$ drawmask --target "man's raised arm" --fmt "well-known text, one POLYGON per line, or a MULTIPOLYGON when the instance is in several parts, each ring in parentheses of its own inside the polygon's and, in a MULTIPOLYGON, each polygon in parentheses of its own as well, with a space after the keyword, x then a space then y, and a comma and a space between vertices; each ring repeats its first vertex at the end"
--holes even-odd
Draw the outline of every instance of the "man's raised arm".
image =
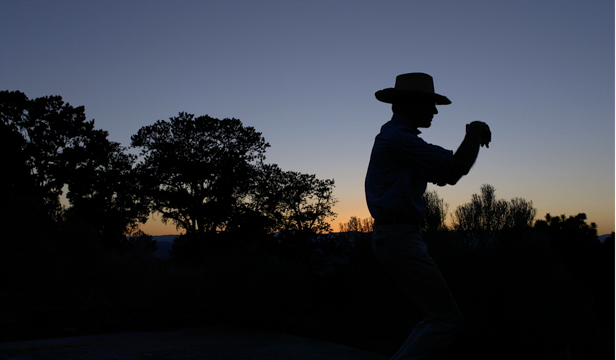
POLYGON ((452 169, 447 184, 454 185, 459 181, 462 176, 467 175, 475 162, 479 151, 480 146, 484 146, 489 147, 489 143, 491 140, 491 132, 488 125, 486 123, 479 121, 474 121, 466 125, 466 134, 464 139, 454 155, 454 159, 452 169))

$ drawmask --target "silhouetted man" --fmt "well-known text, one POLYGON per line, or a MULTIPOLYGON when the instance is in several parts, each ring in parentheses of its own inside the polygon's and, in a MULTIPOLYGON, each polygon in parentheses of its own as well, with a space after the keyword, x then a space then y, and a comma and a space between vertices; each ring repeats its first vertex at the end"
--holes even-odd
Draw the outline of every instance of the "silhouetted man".
POLYGON ((488 145, 491 139, 491 133, 487 124, 476 120, 466 126, 466 135, 456 153, 438 146, 427 143, 419 137, 419 128, 429 128, 434 115, 438 113, 435 105, 448 105, 452 102, 444 96, 435 93, 432 77, 422 72, 398 75, 394 88, 389 88, 376 92, 375 96, 380 101, 392 104, 393 118, 381 127, 381 131, 375 138, 365 183, 366 198, 369 210, 375 221, 373 237, 373 249, 376 257, 402 287, 414 306, 425 314, 425 318, 418 324, 392 359, 428 359, 453 340, 463 325, 462 315, 445 281, 422 240, 421 231, 425 208, 422 198, 428 182, 443 186, 447 184, 453 185, 472 168, 481 146, 488 145))

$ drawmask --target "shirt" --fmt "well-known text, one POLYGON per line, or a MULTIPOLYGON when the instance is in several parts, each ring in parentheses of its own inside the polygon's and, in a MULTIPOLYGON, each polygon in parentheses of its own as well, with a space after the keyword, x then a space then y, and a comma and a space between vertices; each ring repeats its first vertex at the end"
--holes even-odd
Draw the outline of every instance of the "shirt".
POLYGON ((406 123, 406 117, 399 114, 394 114, 391 120, 383 125, 380 132, 376 137, 372 151, 365 181, 365 191, 368 208, 373 218, 392 217, 409 217, 417 219, 424 219, 425 207, 422 197, 429 182, 442 186, 447 183, 447 178, 453 166, 453 152, 438 146, 430 144, 417 136, 421 133, 417 128, 410 127, 406 123))

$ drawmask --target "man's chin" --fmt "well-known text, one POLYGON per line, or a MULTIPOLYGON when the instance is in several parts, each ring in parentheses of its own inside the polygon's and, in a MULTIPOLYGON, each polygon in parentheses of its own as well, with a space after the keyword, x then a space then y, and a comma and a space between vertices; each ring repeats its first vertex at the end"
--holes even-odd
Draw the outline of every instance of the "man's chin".
POLYGON ((424 123, 417 127, 422 128, 427 128, 431 127, 431 122, 433 121, 429 120, 431 121, 428 121, 424 123))

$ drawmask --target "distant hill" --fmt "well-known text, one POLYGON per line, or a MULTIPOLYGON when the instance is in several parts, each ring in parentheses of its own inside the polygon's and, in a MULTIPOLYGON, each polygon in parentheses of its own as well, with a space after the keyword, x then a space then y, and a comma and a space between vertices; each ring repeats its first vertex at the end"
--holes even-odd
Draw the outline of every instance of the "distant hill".
POLYGON ((153 236, 153 239, 159 242, 171 242, 171 243, 180 235, 162 235, 160 236, 153 236))
POLYGON ((156 240, 158 249, 153 253, 154 257, 161 259, 168 259, 169 255, 168 251, 172 249, 173 241, 180 235, 163 235, 159 236, 153 236, 153 240, 156 240))
POLYGON ((606 238, 611 237, 611 234, 604 234, 606 235, 602 235, 598 236, 598 240, 602 243, 604 243, 605 239, 608 239, 606 238))

